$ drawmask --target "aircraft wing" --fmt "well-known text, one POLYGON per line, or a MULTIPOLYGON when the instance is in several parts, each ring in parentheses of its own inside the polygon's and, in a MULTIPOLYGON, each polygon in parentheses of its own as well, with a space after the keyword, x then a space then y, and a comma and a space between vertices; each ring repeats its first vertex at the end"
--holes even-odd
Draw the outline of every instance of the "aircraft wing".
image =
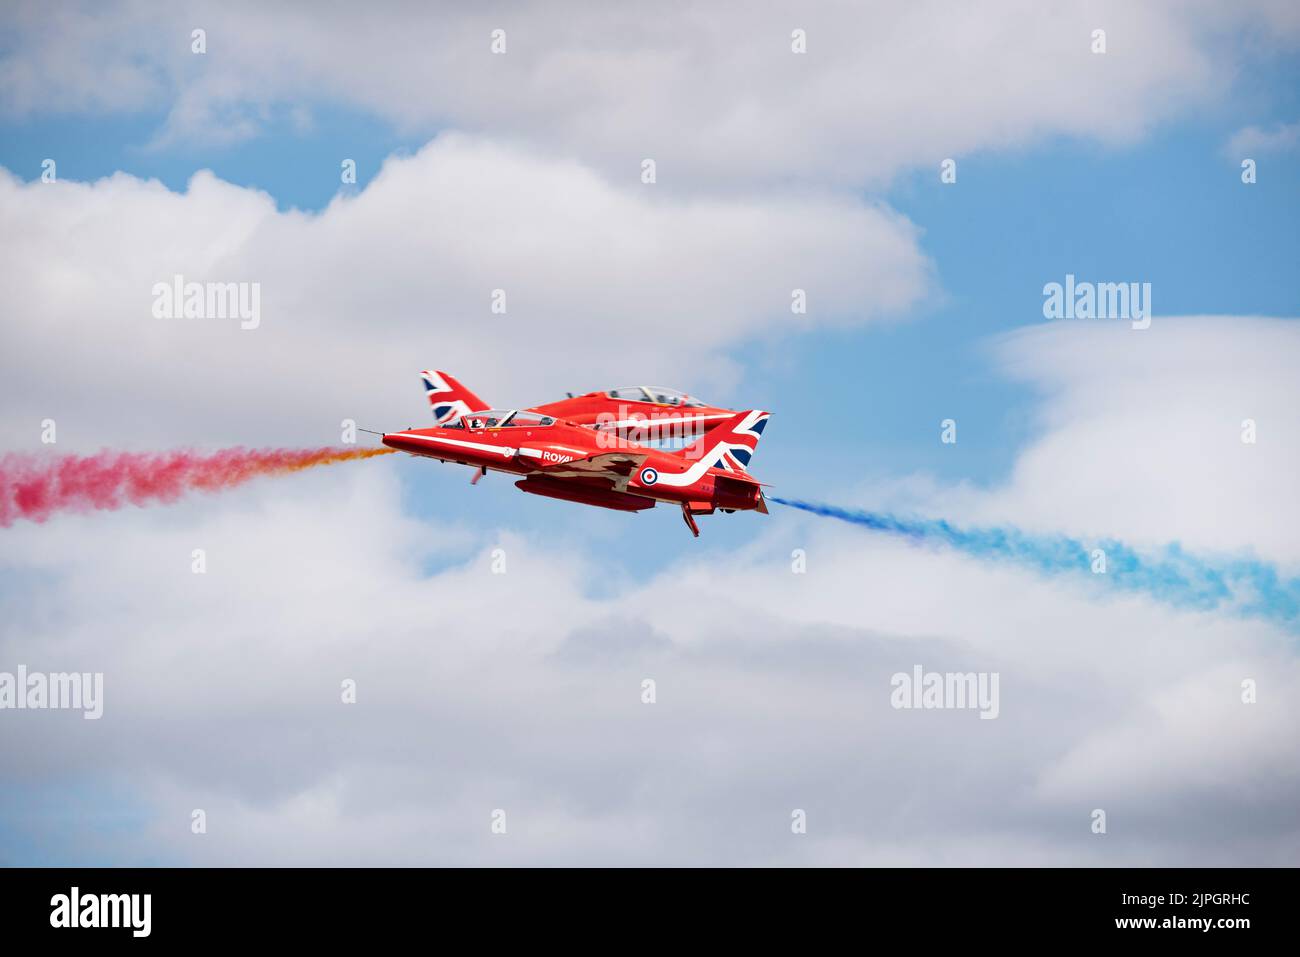
POLYGON ((628 478, 638 469, 648 456, 643 453, 639 454, 622 451, 599 454, 562 463, 539 465, 537 471, 543 474, 559 478, 577 478, 581 477, 606 478, 618 485, 625 485, 628 478))

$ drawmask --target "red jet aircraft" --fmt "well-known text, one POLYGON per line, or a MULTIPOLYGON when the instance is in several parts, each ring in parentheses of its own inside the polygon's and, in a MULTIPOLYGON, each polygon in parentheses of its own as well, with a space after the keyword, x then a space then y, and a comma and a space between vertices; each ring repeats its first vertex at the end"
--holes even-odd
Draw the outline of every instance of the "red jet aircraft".
POLYGON ((760 484, 745 471, 770 414, 759 410, 737 412, 688 447, 674 452, 647 448, 610 433, 598 431, 573 421, 526 410, 468 410, 443 426, 382 434, 384 445, 415 455, 475 467, 474 484, 490 470, 522 476, 515 486, 528 493, 611 509, 634 512, 654 507, 659 501, 679 505, 688 528, 698 537, 697 515, 748 510, 768 513, 760 484))
MULTIPOLYGON (((685 445, 735 416, 736 411, 706 405, 697 399, 669 388, 634 386, 584 394, 523 410, 570 421, 579 425, 615 433, 621 437, 643 444, 664 442, 685 445)), ((445 425, 469 412, 490 409, 489 405, 445 371, 425 370, 421 374, 436 425, 445 425)))

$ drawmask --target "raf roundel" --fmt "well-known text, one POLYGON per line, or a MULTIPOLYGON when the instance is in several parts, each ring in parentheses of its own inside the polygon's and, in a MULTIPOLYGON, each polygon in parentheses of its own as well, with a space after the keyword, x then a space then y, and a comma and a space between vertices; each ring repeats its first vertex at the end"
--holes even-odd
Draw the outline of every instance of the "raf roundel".
POLYGON ((656 469, 648 467, 641 471, 640 476, 641 483, 646 486, 652 486, 658 481, 659 475, 656 469))

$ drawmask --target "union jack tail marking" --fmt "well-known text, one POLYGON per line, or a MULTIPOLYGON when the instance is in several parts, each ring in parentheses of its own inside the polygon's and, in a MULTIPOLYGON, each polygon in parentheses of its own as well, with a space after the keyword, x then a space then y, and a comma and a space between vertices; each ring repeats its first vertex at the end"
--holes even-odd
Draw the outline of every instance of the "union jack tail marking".
POLYGON ((735 472, 747 472, 747 468, 771 413, 759 410, 750 410, 739 413, 704 436, 692 445, 676 453, 692 461, 707 461, 707 467, 716 467, 735 472))
POLYGON ((442 371, 425 370, 420 373, 436 424, 440 426, 463 415, 492 408, 491 406, 469 390, 451 375, 442 371))

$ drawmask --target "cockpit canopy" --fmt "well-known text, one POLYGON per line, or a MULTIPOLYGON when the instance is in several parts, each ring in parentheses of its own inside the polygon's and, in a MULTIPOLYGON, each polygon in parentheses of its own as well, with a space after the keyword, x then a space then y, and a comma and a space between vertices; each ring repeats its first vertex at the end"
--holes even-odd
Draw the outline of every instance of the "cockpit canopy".
POLYGON ((704 403, 677 390, 661 387, 656 387, 634 386, 636 387, 623 387, 609 390, 607 394, 610 398, 623 401, 649 402, 664 405, 690 407, 704 407, 704 403))
POLYGON ((467 429, 474 430, 488 428, 506 428, 515 427, 528 428, 552 426, 556 420, 552 417, 528 411, 508 410, 484 410, 465 415, 446 427, 451 428, 467 429))

